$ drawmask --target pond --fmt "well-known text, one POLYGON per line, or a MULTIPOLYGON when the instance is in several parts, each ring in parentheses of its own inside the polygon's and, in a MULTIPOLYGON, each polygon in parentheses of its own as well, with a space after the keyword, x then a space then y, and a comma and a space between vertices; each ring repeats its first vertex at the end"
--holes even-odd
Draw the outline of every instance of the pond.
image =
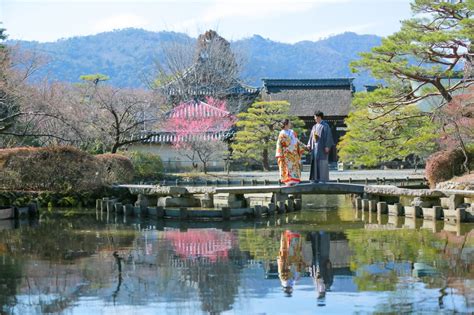
POLYGON ((326 314, 387 312, 401 313, 420 312, 432 313, 474 312, 474 235, 472 224, 451 225, 440 222, 394 218, 353 210, 345 197, 311 196, 303 199, 304 211, 258 220, 219 222, 189 222, 125 219, 119 216, 100 217, 83 210, 68 210, 57 216, 45 210, 38 221, 0 221, 0 313, 16 314, 58 313, 75 314, 209 314, 311 314, 322 311, 326 314))

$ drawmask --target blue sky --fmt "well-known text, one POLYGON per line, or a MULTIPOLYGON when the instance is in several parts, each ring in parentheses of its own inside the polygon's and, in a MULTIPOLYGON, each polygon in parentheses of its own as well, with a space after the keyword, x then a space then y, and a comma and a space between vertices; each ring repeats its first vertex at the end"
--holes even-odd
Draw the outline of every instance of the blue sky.
POLYGON ((85 0, 62 1, 58 0, 0 0, 0 19, 7 30, 10 39, 36 40, 42 42, 82 35, 89 35, 129 27, 143 28, 152 31, 165 30, 183 32, 194 36, 208 29, 216 29, 221 35, 230 40, 235 40, 257 34, 276 41, 292 43, 304 40, 316 40, 348 31, 364 34, 374 34, 384 36, 391 34, 399 29, 400 21, 411 17, 409 0, 222 0, 200 0, 196 1, 182 0, 103 0, 99 1, 85 0))

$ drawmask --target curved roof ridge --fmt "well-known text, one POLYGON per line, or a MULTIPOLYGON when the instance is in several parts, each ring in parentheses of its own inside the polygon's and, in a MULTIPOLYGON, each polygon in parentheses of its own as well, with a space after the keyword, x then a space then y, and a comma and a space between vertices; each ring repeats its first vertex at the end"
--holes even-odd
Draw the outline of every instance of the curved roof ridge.
POLYGON ((274 79, 270 78, 266 78, 262 79, 264 87, 273 86, 315 86, 319 87, 330 86, 347 86, 351 87, 353 83, 354 78, 350 77, 344 78, 317 78, 295 79, 280 79, 276 78, 274 79))
POLYGON ((228 115, 232 114, 229 111, 221 109, 217 107, 200 100, 190 100, 183 102, 178 105, 168 112, 166 116, 171 117, 175 115, 179 116, 179 113, 185 108, 183 107, 193 106, 197 107, 198 106, 205 108, 207 108, 214 112, 219 112, 223 114, 224 115, 228 115))

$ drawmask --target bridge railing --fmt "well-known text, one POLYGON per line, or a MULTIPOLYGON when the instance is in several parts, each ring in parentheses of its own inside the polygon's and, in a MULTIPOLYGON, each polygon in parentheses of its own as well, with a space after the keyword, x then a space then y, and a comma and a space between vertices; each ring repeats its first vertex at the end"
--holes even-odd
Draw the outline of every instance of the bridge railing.
MULTIPOLYGON (((272 186, 280 184, 278 180, 250 179, 216 179, 212 180, 194 179, 189 180, 177 179, 165 179, 152 184, 158 184, 162 186, 213 186, 217 187, 224 186, 272 186)), ((414 187, 419 188, 424 187, 428 187, 428 183, 426 179, 417 177, 417 178, 406 177, 404 178, 367 178, 363 179, 359 178, 351 179, 353 178, 329 180, 331 182, 344 183, 363 184, 392 185, 400 187, 414 187)), ((309 181, 303 181, 304 183, 309 181)))

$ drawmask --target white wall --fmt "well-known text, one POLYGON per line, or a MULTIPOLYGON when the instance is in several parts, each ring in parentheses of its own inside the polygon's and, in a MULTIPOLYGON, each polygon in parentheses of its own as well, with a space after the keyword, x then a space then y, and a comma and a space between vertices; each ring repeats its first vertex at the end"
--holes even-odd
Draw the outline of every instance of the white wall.
MULTIPOLYGON (((171 144, 147 144, 135 143, 137 144, 132 144, 128 147, 128 151, 134 151, 158 154, 162 159, 165 170, 174 171, 188 171, 194 169, 192 162, 186 155, 192 156, 191 152, 181 149, 175 149, 171 144)), ((215 154, 215 158, 207 163, 208 170, 219 171, 223 171, 225 166, 224 158, 226 157, 228 151, 223 151, 215 154)), ((202 170, 202 162, 196 157, 194 163, 197 164, 199 170, 202 170)))

